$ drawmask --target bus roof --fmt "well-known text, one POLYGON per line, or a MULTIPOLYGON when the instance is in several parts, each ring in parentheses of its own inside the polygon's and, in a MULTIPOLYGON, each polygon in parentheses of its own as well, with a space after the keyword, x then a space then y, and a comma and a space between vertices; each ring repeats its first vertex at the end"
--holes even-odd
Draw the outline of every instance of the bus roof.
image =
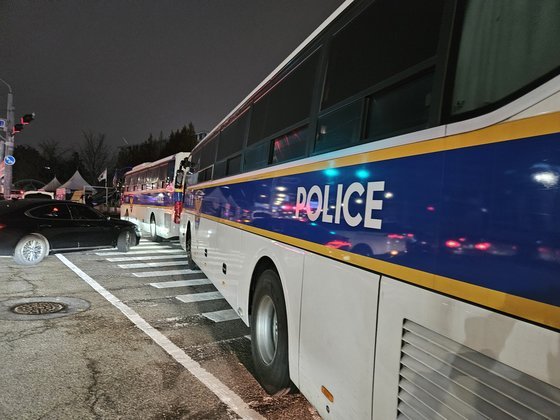
POLYGON ((210 140, 213 135, 234 115, 249 102, 249 100, 267 84, 271 80, 301 51, 317 37, 323 30, 327 26, 352 4, 356 0, 347 0, 342 4, 318 27, 285 59, 252 91, 225 117, 206 135, 204 139, 193 148, 193 152, 197 150, 210 140))
POLYGON ((126 175, 133 172, 160 165, 173 159, 180 155, 182 160, 183 157, 188 157, 190 154, 190 152, 180 152, 175 154, 165 157, 153 162, 145 162, 135 166, 129 171, 124 174, 126 175))

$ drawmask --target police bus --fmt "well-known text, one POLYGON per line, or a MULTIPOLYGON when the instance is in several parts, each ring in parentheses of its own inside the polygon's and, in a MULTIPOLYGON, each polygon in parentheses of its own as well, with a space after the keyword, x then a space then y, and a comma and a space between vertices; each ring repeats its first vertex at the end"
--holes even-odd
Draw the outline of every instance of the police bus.
POLYGON ((296 386, 325 418, 376 419, 405 418, 560 418, 560 2, 553 0, 367 0, 346 2, 193 149, 180 236, 184 247, 250 328, 255 375, 267 392, 280 395, 296 386))
POLYGON ((183 180, 184 174, 180 163, 188 158, 189 153, 182 152, 155 161, 143 163, 134 167, 125 174, 121 202, 120 212, 121 218, 132 221, 139 226, 141 231, 154 241, 159 241, 179 236, 179 221, 181 214, 183 199, 183 180))

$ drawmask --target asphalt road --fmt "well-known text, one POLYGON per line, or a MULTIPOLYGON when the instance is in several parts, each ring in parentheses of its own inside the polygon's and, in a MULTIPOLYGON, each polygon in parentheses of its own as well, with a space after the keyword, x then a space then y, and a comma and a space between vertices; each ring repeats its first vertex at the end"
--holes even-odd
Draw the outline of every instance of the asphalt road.
POLYGON ((319 419, 318 415, 301 395, 294 394, 276 398, 269 397, 253 378, 248 329, 202 273, 185 271, 183 252, 177 242, 152 243, 143 241, 128 254, 120 254, 114 250, 92 251, 48 257, 36 267, 17 266, 11 258, 0 258, 0 419, 225 419, 248 418, 288 419, 319 419), (38 310, 61 310, 51 314, 27 314, 38 310), (12 312, 16 305, 20 313, 12 312))

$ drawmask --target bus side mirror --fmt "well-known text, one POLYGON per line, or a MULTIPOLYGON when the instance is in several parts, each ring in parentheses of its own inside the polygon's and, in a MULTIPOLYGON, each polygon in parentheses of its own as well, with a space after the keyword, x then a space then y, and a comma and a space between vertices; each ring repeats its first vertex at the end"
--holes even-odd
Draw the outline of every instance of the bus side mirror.
POLYGON ((188 158, 184 158, 180 163, 180 168, 184 168, 186 172, 187 175, 191 175, 193 172, 192 162, 188 160, 190 159, 188 158))
POLYGON ((184 175, 185 174, 183 170, 182 169, 178 169, 176 173, 175 182, 174 188, 178 189, 183 187, 184 175))

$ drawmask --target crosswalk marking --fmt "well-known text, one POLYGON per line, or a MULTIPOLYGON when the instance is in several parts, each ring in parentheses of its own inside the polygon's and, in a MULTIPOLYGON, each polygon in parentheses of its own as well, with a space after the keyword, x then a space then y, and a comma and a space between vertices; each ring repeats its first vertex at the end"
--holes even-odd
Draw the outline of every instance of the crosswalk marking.
POLYGON ((143 263, 123 264, 119 264, 118 267, 125 269, 146 268, 150 268, 165 267, 171 266, 188 265, 191 263, 186 260, 184 261, 175 261, 155 262, 143 263))
POLYGON ((116 251, 104 252, 97 252, 96 255, 101 256, 124 255, 128 255, 151 254, 183 254, 185 251, 181 249, 162 249, 160 250, 146 250, 130 251, 126 253, 116 251))
POLYGON ((212 300, 223 299, 222 295, 218 292, 207 292, 205 293, 198 293, 183 295, 176 296, 176 300, 177 299, 185 303, 190 303, 204 301, 212 300))
POLYGON ((205 278, 199 278, 201 279, 184 280, 154 283, 150 283, 150 286, 157 288, 170 288, 190 286, 206 285, 211 284, 211 281, 205 278))
POLYGON ((233 320, 240 319, 240 318, 236 312, 232 309, 227 309, 229 310, 225 310, 203 313, 201 314, 208 319, 209 319, 216 323, 221 322, 229 321, 233 320))
POLYGON ((142 278, 149 277, 158 277, 172 275, 179 275, 188 274, 201 273, 201 271, 199 270, 194 270, 186 269, 184 270, 178 270, 158 271, 154 271, 138 273, 133 273, 134 276, 142 278))
POLYGON ((107 261, 112 262, 119 262, 134 261, 157 260, 181 259, 188 258, 184 255, 172 255, 143 256, 131 257, 125 257, 107 258, 107 261))

